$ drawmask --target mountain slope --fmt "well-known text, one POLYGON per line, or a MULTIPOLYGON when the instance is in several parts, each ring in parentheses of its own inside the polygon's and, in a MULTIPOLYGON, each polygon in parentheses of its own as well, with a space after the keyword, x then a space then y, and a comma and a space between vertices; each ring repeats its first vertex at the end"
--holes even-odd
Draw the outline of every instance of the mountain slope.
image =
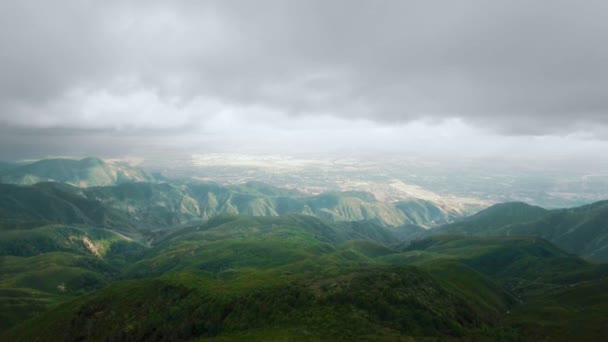
POLYGON ((452 234, 483 235, 491 232, 500 230, 505 226, 533 221, 545 216, 549 211, 545 209, 519 202, 498 203, 474 215, 464 218, 458 222, 453 223, 441 226, 433 230, 433 233, 452 234))
POLYGON ((563 283, 575 279, 580 280, 586 277, 594 277, 600 274, 608 274, 608 268, 594 265, 573 254, 567 252, 541 238, 531 237, 467 237, 459 235, 438 235, 414 241, 403 248, 402 257, 412 256, 412 262, 420 264, 445 258, 459 260, 470 267, 500 282, 511 290, 519 289, 536 284, 540 279, 547 283, 563 283))
POLYGON ((106 185, 110 185, 128 182, 154 181, 152 177, 146 174, 143 170, 133 167, 126 163, 104 161, 98 158, 85 158, 81 160, 65 159, 45 159, 25 165, 14 167, 0 172, 0 182, 5 183, 27 185, 50 181, 66 183, 73 185, 82 187, 106 185))
POLYGON ((460 233, 479 236, 534 236, 543 238, 552 242, 568 251, 587 258, 600 261, 608 261, 608 201, 603 201, 575 208, 552 210, 548 210, 519 203, 508 203, 496 205, 466 219, 461 222, 442 226, 432 230, 432 233, 460 233))
POLYGON ((581 207, 551 211, 549 215, 535 221, 502 227, 498 233, 504 235, 530 235, 542 237, 569 251, 593 260, 608 261, 608 201, 603 201, 581 207))
POLYGON ((419 225, 429 227, 435 226, 452 222, 462 217, 462 214, 452 209, 445 209, 432 202, 420 199, 412 199, 405 201, 400 201, 395 204, 396 209, 397 208, 405 215, 406 219, 403 223, 414 225, 419 225))
POLYGON ((0 230, 5 229, 28 228, 53 223, 85 225, 97 227, 115 228, 121 231, 133 231, 135 225, 126 213, 105 205, 97 200, 87 198, 80 188, 60 183, 39 183, 32 186, 21 186, 6 184, 0 184, 0 230))

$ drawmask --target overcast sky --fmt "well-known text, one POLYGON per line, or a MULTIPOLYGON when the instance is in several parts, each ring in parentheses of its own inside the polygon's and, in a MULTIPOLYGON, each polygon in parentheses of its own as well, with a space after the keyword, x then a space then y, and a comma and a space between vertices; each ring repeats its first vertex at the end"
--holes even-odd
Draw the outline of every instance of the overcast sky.
POLYGON ((301 152, 358 150, 437 154, 488 155, 500 153, 529 157, 597 155, 608 152, 608 1, 455 1, 314 0, 298 1, 52 1, 0 0, 0 158, 9 159, 63 154, 115 156, 145 154, 153 150, 192 152, 301 152))

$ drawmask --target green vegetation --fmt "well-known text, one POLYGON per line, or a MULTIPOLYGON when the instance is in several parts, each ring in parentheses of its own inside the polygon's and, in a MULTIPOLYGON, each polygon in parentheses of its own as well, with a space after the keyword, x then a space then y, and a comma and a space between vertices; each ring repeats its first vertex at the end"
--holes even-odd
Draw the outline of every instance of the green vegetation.
POLYGON ((391 336, 431 336, 460 337, 469 331, 476 332, 476 328, 496 324, 496 316, 471 305, 454 291, 447 290, 425 272, 411 267, 378 267, 343 273, 333 277, 317 277, 312 279, 269 284, 232 292, 211 292, 208 287, 176 277, 162 279, 119 282, 99 292, 65 304, 31 322, 40 330, 50 332, 43 336, 24 325, 7 333, 8 338, 31 340, 44 339, 68 340, 89 339, 125 339, 178 340, 208 336, 229 335, 252 329, 273 330, 290 330, 296 334, 322 337, 328 339, 350 340, 360 338, 372 339, 391 336))
POLYGON ((24 230, 12 230, 0 231, 0 329, 6 328, 64 301, 105 286, 120 276, 122 267, 136 258, 143 252, 144 247, 117 233, 101 229, 53 225, 24 230))
POLYGON ((228 186, 198 183, 161 183, 129 182, 117 185, 82 188, 58 182, 44 182, 26 186, 0 184, 0 341, 147 340, 370 340, 563 341, 576 340, 598 341, 605 337, 608 324, 608 265, 591 263, 587 257, 603 260, 608 244, 603 236, 608 216, 607 202, 563 210, 548 210, 519 203, 500 204, 458 222, 427 230, 413 223, 437 224, 455 219, 428 202, 414 201, 383 204, 365 192, 333 193, 309 196, 255 182, 228 186))
POLYGON ((275 217, 219 216, 205 223, 175 229, 147 248, 109 231, 61 226, 47 226, 29 230, 20 239, 44 246, 19 256, 4 256, 0 288, 3 322, 5 339, 17 341, 103 339, 181 340, 212 337, 221 340, 257 339, 314 340, 362 340, 422 338, 514 341, 548 337, 558 340, 562 338, 539 322, 549 319, 556 326, 590 304, 585 334, 575 335, 574 324, 562 326, 561 331, 576 336, 597 337, 596 324, 605 324, 605 308, 593 300, 601 301, 604 295, 600 289, 608 267, 592 264, 559 249, 543 239, 520 237, 467 237, 456 235, 439 235, 400 245, 391 245, 392 231, 376 224, 334 224, 308 216, 290 215, 275 217), (100 256, 62 236, 86 236, 102 245, 100 256), (38 235, 54 237, 48 241, 38 235))
POLYGON ((452 222, 460 217, 453 212, 443 210, 432 202, 419 199, 413 199, 406 201, 398 201, 395 206, 407 217, 406 223, 414 225, 431 226, 435 226, 452 222))
POLYGON ((149 238, 153 238, 151 231, 198 221, 205 221, 219 215, 279 216, 289 214, 304 214, 336 222, 370 221, 389 227, 422 225, 427 227, 454 218, 445 216, 437 206, 429 213, 431 204, 407 206, 402 201, 396 205, 379 202, 369 194, 353 192, 337 193, 327 193, 316 196, 306 196, 292 190, 285 190, 258 183, 250 183, 225 187, 213 184, 126 183, 112 186, 81 188, 62 183, 46 182, 28 186, 0 184, 0 227, 13 228, 17 226, 28 227, 46 223, 77 224, 115 229, 133 237, 147 233, 149 238))
POLYGON ((552 210, 546 210, 521 203, 507 203, 494 206, 466 219, 462 222, 446 225, 433 232, 450 233, 457 233, 480 236, 534 236, 543 238, 570 252, 592 260, 608 262, 608 201, 602 201, 575 208, 552 210))

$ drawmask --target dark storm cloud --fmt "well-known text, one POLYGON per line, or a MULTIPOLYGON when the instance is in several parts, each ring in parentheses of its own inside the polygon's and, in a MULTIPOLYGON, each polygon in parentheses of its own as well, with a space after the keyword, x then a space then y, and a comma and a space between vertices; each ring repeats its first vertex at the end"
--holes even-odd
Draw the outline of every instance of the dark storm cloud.
POLYGON ((251 106, 284 112, 289 115, 329 115, 347 118, 367 118, 380 122, 406 122, 417 119, 461 118, 466 122, 508 134, 558 134, 608 125, 608 45, 608 1, 203 1, 199 2, 107 1, 18 1, 0 2, 0 123, 9 127, 112 129, 124 127, 147 129, 186 127, 204 120, 221 108, 239 108, 246 116, 251 106))

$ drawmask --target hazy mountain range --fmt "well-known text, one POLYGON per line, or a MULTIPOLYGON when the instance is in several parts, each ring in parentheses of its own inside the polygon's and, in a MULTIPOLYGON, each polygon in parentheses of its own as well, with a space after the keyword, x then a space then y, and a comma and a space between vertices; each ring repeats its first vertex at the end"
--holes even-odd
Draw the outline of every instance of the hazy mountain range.
MULTIPOLYGON (((10 196, 14 206, 35 212, 30 218, 53 222, 65 222, 52 211, 43 211, 30 204, 30 198, 53 197, 55 201, 45 201, 41 203, 53 203, 60 212, 71 212, 83 222, 110 225, 130 225, 162 226, 180 224, 197 219, 205 220, 220 214, 243 214, 257 216, 275 216, 290 213, 300 213, 337 221, 373 220, 383 225, 392 226, 412 224, 428 227, 450 222, 463 215, 459 212, 443 208, 429 201, 417 199, 388 203, 377 201, 372 194, 361 192, 334 192, 311 196, 292 190, 282 189, 257 182, 228 186, 211 183, 191 182, 159 182, 158 177, 152 177, 142 170, 124 163, 108 163, 96 158, 87 158, 82 160, 56 159, 44 160, 10 169, 2 174, 2 183, 25 185, 39 184, 29 188, 5 186, 0 196, 10 196), (114 222, 108 216, 121 216, 120 222, 114 222), (95 207, 94 201, 105 208, 95 207), (51 181, 55 183, 37 184, 51 181)), ((15 210, 5 215, 24 215, 15 210)))

